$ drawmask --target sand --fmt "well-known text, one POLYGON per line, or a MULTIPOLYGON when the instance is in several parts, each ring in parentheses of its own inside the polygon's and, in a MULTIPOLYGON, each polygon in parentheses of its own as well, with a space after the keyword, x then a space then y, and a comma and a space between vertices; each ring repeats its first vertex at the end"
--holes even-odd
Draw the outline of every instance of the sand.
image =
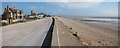
POLYGON ((91 24, 80 21, 74 21, 67 18, 59 17, 54 17, 58 19, 56 20, 60 20, 65 26, 66 28, 67 26, 67 28, 71 33, 72 34, 76 32, 77 32, 78 36, 79 36, 79 40, 83 45, 88 46, 118 46, 118 31, 109 29, 110 28, 106 28, 102 26, 100 26, 96 24, 91 24), (73 29, 70 29, 71 28, 73 29))

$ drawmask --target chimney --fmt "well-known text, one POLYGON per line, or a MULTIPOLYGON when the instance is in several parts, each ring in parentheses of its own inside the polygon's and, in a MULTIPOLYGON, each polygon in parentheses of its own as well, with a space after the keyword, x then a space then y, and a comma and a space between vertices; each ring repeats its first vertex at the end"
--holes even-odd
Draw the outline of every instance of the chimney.
POLYGON ((7 8, 4 9, 7 10, 7 8))
POLYGON ((9 5, 7 5, 7 10, 9 10, 9 5))
POLYGON ((14 9, 16 8, 14 7, 13 7, 14 9))
POLYGON ((31 15, 33 12, 34 11, 31 11, 31 15))

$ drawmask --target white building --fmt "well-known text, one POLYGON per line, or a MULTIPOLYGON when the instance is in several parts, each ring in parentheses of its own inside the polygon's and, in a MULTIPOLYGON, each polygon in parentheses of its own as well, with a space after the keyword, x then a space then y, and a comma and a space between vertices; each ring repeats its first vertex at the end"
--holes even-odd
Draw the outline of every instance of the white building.
POLYGON ((31 15, 28 17, 32 19, 33 18, 37 17, 37 14, 32 11, 31 10, 31 15))
POLYGON ((44 14, 45 13, 39 13, 37 14, 38 18, 43 18, 44 14))

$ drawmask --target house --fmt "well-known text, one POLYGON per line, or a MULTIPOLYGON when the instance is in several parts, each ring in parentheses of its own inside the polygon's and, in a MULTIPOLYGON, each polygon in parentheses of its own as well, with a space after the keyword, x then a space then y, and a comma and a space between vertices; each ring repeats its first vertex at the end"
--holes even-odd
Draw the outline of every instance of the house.
POLYGON ((2 16, 0 14, 0 22, 2 20, 2 16))
POLYGON ((28 17, 32 19, 33 18, 37 17, 37 14, 32 11, 31 10, 31 15, 28 17))
POLYGON ((45 13, 39 13, 37 14, 38 18, 43 18, 44 14, 45 13))
POLYGON ((11 8, 8 6, 5 8, 3 15, 2 13, 2 20, 6 20, 10 18, 12 18, 14 20, 19 19, 23 19, 23 11, 21 10, 16 9, 15 7, 11 8))
POLYGON ((1 22, 7 22, 5 23, 10 24, 19 20, 23 19, 23 11, 21 10, 16 9, 15 7, 11 8, 7 5, 7 6, 4 10, 3 14, 2 15, 2 19, 3 21, 1 22))
POLYGON ((24 19, 28 19, 30 17, 28 15, 24 15, 24 19))

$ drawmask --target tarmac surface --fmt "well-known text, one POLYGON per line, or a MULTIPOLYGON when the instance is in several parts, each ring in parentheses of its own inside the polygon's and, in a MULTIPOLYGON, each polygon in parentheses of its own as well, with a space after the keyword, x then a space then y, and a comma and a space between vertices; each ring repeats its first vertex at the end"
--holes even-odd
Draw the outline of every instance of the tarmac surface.
POLYGON ((46 36, 52 22, 52 18, 51 17, 49 18, 50 17, 38 20, 28 22, 22 23, 21 23, 10 25, 3 27, 2 28, 3 32, 2 30, 2 37, 3 35, 2 40, 3 40, 2 43, 3 46, 42 46, 43 40, 44 42, 45 36, 46 36))

